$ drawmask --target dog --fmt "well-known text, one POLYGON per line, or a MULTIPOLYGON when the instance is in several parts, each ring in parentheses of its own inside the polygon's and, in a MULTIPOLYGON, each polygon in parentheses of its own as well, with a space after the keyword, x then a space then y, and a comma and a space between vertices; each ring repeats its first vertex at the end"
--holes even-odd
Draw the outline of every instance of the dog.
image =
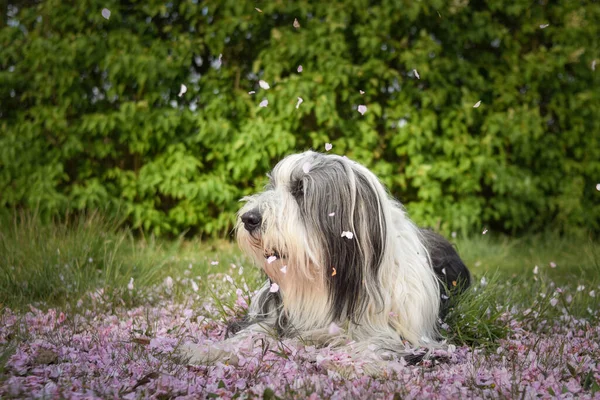
POLYGON ((278 163, 268 176, 270 181, 263 192, 242 199, 245 203, 238 213, 236 233, 239 246, 264 272, 268 279, 253 298, 245 318, 230 325, 228 331, 234 335, 222 343, 205 348, 191 343, 184 345, 183 354, 191 364, 201 364, 232 356, 236 340, 258 333, 270 333, 282 337, 295 337, 320 345, 347 346, 350 353, 360 356, 367 353, 385 357, 394 355, 415 360, 415 348, 430 350, 441 347, 443 341, 438 329, 440 319, 445 315, 452 296, 465 290, 471 283, 470 273, 452 245, 440 235, 428 229, 420 229, 409 219, 403 206, 389 195, 381 182, 368 168, 343 156, 308 151, 288 156, 278 163))

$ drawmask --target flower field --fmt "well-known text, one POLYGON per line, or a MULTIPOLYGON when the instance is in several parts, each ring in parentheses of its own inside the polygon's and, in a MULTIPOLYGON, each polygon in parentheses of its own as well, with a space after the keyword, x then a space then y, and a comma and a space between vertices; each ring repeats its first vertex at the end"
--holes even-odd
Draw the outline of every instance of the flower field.
MULTIPOLYGON (((18 313, 5 307, 0 318, 0 344, 2 351, 0 398, 238 398, 539 398, 600 398, 600 326, 597 322, 597 308, 586 310, 587 318, 571 315, 575 304, 594 304, 597 289, 581 285, 571 288, 555 286, 525 309, 516 306, 497 304, 495 312, 472 313, 471 318, 481 318, 480 324, 505 332, 505 337, 487 341, 484 333, 475 344, 454 344, 416 365, 409 365, 401 359, 378 364, 380 368, 373 372, 373 361, 352 359, 332 348, 315 348, 295 339, 280 340, 266 336, 258 336, 241 344, 236 360, 207 366, 185 366, 178 361, 176 349, 183 341, 191 340, 206 344, 223 339, 226 328, 224 320, 242 312, 247 305, 247 291, 233 286, 245 285, 245 280, 231 265, 226 273, 216 272, 205 276, 200 290, 194 293, 191 277, 168 279, 146 292, 145 297, 152 304, 129 307, 108 303, 102 290, 89 293, 72 308, 62 311, 52 308, 45 311, 31 306, 18 313), (172 294, 176 287, 189 288, 187 299, 179 299, 172 294), (212 295, 206 297, 202 288, 212 288, 212 295)), ((475 311, 482 305, 484 294, 504 285, 496 281, 489 282, 484 279, 476 284, 462 312, 475 311)), ((444 323, 448 336, 460 337, 457 329, 444 323)), ((463 324, 470 325, 474 321, 465 315, 463 324)), ((456 311, 450 322, 461 320, 456 311)))

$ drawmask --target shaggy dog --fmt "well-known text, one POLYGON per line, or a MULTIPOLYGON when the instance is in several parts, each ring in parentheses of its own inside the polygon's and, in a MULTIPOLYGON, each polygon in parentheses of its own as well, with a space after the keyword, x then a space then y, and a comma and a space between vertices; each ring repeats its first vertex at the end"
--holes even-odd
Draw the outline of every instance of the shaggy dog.
POLYGON ((269 176, 270 181, 263 192, 243 199, 246 203, 238 213, 237 238, 241 249, 253 258, 269 279, 253 298, 246 318, 231 325, 229 330, 235 334, 220 345, 203 347, 188 342, 182 351, 191 364, 201 364, 231 356, 236 340, 258 332, 270 332, 282 337, 296 337, 322 345, 346 346, 349 353, 359 355, 369 353, 383 358, 392 354, 409 359, 415 357, 414 348, 433 349, 441 345, 438 329, 439 318, 444 315, 451 295, 466 288, 470 283, 470 274, 451 244, 433 231, 418 228, 407 216, 401 204, 389 196, 384 187, 374 174, 364 166, 345 157, 308 151, 300 154, 290 155, 277 164, 269 176))

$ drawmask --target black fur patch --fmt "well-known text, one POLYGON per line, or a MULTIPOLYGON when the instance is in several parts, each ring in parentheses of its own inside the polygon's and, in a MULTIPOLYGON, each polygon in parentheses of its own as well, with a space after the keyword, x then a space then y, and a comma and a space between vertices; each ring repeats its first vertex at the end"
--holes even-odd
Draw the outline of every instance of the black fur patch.
POLYGON ((420 232, 424 239, 425 245, 429 253, 431 259, 432 267, 440 282, 440 291, 441 301, 440 318, 445 316, 451 304, 451 300, 452 296, 463 292, 471 285, 471 278, 470 273, 458 254, 456 250, 450 242, 440 235, 429 229, 420 229, 420 232))
POLYGON ((359 321, 368 303, 367 293, 364 284, 365 279, 375 280, 378 275, 385 244, 385 221, 381 214, 382 205, 376 191, 371 187, 368 178, 355 171, 355 188, 349 176, 351 167, 346 162, 338 161, 324 165, 314 164, 309 174, 302 174, 304 193, 303 199, 299 201, 305 226, 315 228, 307 234, 318 236, 323 246, 330 300, 332 305, 331 317, 335 322, 349 319, 353 322, 359 321), (366 261, 368 266, 363 266, 365 249, 370 249, 371 258, 366 261), (353 231, 354 237, 350 239, 341 236, 343 231, 353 231), (360 237, 359 227, 366 228, 366 237, 360 237), (352 209, 352 197, 356 199, 352 209), (349 221, 353 221, 354 229, 350 225, 349 221), (330 212, 336 215, 329 216, 330 212))

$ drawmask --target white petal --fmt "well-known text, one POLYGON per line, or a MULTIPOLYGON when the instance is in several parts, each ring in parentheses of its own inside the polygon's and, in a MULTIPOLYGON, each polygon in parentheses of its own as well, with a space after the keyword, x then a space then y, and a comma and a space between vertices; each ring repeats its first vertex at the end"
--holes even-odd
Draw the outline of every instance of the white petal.
POLYGON ((550 264, 549 264, 551 268, 556 268, 557 264, 554 262, 550 262, 550 264))
POLYGON ((485 235, 488 231, 487 229, 484 229, 482 233, 483 234, 485 235))
POLYGON ((300 97, 298 97, 298 100, 296 105, 296 109, 298 109, 300 105, 303 101, 304 100, 300 97))
POLYGON ((596 186, 596 190, 599 191, 600 191, 600 184, 599 182, 596 186))
POLYGON ((273 293, 277 292, 279 291, 279 287, 278 284, 273 282, 270 287, 270 292, 273 293))
POLYGON ((478 108, 481 104, 481 100, 474 104, 473 107, 474 108, 478 108))
POLYGON ((217 261, 211 261, 211 265, 217 265, 220 263, 217 261))
POLYGON ((303 69, 302 65, 299 65, 297 68, 297 72, 300 73, 304 70, 303 69))
POLYGON ((363 90, 359 90, 359 91, 362 96, 365 92, 363 90))
POLYGON ((341 235, 341 237, 346 237, 348 239, 352 239, 353 237, 353 233, 349 231, 343 231, 341 235))
POLYGON ((129 290, 133 290, 134 286, 133 284, 134 280, 134 278, 131 278, 129 284, 127 286, 129 290))
POLYGON ((265 99, 259 103, 259 107, 267 107, 268 105, 268 101, 269 100, 265 99))
POLYGON ((367 107, 364 105, 359 105, 358 108, 358 112, 362 114, 360 115, 365 115, 363 114, 367 111, 367 107))
POLYGON ((340 333, 341 332, 341 328, 336 324, 333 321, 328 328, 328 333, 331 335, 336 335, 340 333))
POLYGON ((248 94, 255 94, 255 91, 249 91, 248 94))
POLYGON ((260 13, 264 12, 260 9, 258 8, 257 8, 255 8, 256 11, 260 13))
POLYGON ((183 84, 181 84, 180 91, 178 95, 180 97, 187 92, 187 86, 183 84))
POLYGON ((553 307, 557 305, 558 301, 558 299, 556 298, 552 298, 550 301, 550 303, 553 307))
POLYGON ((304 173, 308 174, 310 172, 311 168, 311 164, 309 162, 305 162, 302 167, 302 168, 304 172, 304 173))
POLYGON ((267 263, 270 264, 277 260, 277 257, 273 255, 267 258, 267 263))
POLYGON ((293 27, 297 29, 300 28, 300 24, 296 18, 295 18, 293 23, 293 27))
POLYGON ((332 144, 330 143, 326 143, 325 145, 325 149, 326 151, 330 151, 332 148, 332 144))
POLYGON ((536 274, 538 274, 539 270, 539 268, 536 264, 533 270, 533 273, 536 274))
POLYGON ((595 71, 596 67, 596 63, 597 63, 595 59, 594 59, 591 64, 591 67, 592 71, 595 71))
POLYGON ((416 69, 413 69, 413 72, 416 78, 419 79, 420 79, 420 76, 416 69))
POLYGON ((538 27, 540 27, 540 29, 544 29, 550 25, 548 24, 542 24, 538 27))
POLYGON ((194 282, 196 281, 190 280, 191 285, 194 292, 197 292, 199 289, 198 285, 194 282))
POLYGON ((168 275, 165 279, 164 283, 167 288, 170 289, 173 287, 173 279, 169 276, 168 275))
POLYGON ((328 216, 333 217, 335 214, 335 212, 332 212, 328 214, 328 216))
POLYGON ((270 89, 270 85, 265 81, 263 80, 259 80, 259 85, 262 89, 266 90, 270 89))
POLYGON ((102 16, 106 19, 108 20, 109 19, 111 15, 111 11, 109 9, 105 8, 103 8, 101 12, 102 16))
POLYGON ((285 274, 287 273, 287 265, 284 265, 281 269, 280 267, 280 271, 285 274))

